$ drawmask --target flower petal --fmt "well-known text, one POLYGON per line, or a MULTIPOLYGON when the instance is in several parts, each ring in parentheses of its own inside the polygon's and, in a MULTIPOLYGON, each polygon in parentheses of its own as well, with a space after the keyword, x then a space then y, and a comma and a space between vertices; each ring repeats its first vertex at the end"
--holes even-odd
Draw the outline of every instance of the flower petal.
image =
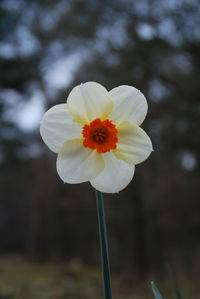
POLYGON ((132 166, 123 161, 116 158, 112 153, 113 152, 109 152, 102 155, 104 159, 105 165, 105 167, 103 171, 96 177, 92 180, 90 182, 93 187, 98 190, 102 192, 109 193, 114 193, 118 192, 123 189, 129 184, 133 177, 135 168, 132 166))
POLYGON ((72 118, 68 113, 67 108, 67 104, 61 104, 54 106, 51 108, 45 113, 41 122, 40 131, 43 140, 49 148, 53 151, 57 153, 59 152, 64 142, 67 140, 81 137, 82 127, 80 124, 76 123, 73 122, 72 118))
POLYGON ((104 167, 104 162, 102 156, 95 151, 87 148, 83 147, 83 141, 80 139, 73 139, 75 140, 66 141, 63 146, 57 158, 57 170, 59 175, 64 182, 71 183, 79 183, 87 181, 92 179, 98 175, 102 171, 104 167))
POLYGON ((109 93, 114 104, 113 110, 109 116, 109 119, 113 120, 114 124, 118 124, 125 121, 129 121, 136 124, 140 125, 144 120, 146 116, 148 108, 146 99, 145 98, 143 94, 137 89, 131 86, 123 85, 122 85, 111 90, 109 93))
POLYGON ((120 124, 117 128, 119 132, 118 135, 118 140, 117 149, 113 151, 117 158, 121 159, 128 163, 132 165, 135 165, 142 162, 146 159, 147 159, 150 154, 153 150, 151 141, 147 134, 145 133, 143 129, 136 125, 134 125, 128 122, 125 122, 120 124))
POLYGON ((101 85, 95 82, 89 82, 76 86, 71 92, 68 97, 67 101, 67 105, 69 112, 74 118, 75 121, 85 124, 94 120, 97 118, 106 118, 111 111, 113 106, 113 104, 110 98, 108 91, 101 85))

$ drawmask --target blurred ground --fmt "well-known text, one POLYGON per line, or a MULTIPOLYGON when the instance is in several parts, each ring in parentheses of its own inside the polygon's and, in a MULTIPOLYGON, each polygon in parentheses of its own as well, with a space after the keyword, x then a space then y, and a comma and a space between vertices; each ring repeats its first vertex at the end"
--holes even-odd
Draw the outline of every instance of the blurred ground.
MULTIPOLYGON (((95 299, 102 298, 102 287, 101 274, 98 268, 85 266, 80 260, 74 259, 67 263, 57 262, 40 263, 24 259, 23 257, 17 256, 6 256, 0 258, 0 298, 3 299, 62 299, 95 299)), ((130 274, 131 273, 111 273, 113 293, 114 299, 142 299, 153 298, 150 288, 150 280, 154 277, 150 277, 142 283, 130 274)), ((184 277, 185 276, 178 277, 178 283, 184 298, 189 298, 198 299, 198 278, 184 277)), ((157 277, 156 282, 160 290, 164 294, 164 298, 174 298, 172 285, 169 278, 164 280, 157 277)))

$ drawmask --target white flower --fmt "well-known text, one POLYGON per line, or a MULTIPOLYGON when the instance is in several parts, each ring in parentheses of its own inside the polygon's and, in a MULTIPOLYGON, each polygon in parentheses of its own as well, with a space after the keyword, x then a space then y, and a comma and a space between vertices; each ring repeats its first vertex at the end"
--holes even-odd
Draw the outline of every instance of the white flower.
POLYGON ((58 154, 57 159, 57 170, 59 175, 64 182, 71 183, 79 183, 89 181, 93 187, 100 191, 110 193, 114 193, 119 191, 126 187, 132 179, 134 174, 135 165, 145 160, 150 154, 152 150, 152 144, 150 139, 144 131, 139 125, 143 122, 147 112, 147 103, 145 97, 140 91, 133 87, 124 85, 113 89, 109 92, 100 84, 93 82, 88 82, 75 87, 68 96, 67 103, 54 106, 45 113, 41 123, 40 132, 44 141, 51 150, 58 154))

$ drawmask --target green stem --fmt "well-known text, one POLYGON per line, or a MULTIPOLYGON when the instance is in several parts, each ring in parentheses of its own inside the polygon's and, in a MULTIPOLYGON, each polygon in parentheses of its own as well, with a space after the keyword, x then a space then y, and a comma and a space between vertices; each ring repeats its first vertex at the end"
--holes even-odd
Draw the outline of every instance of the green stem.
POLYGON ((104 293, 104 298, 107 299, 112 299, 111 287, 110 282, 110 268, 109 263, 108 246, 107 235, 105 217, 104 209, 103 196, 101 192, 96 190, 96 194, 97 210, 98 215, 99 233, 100 242, 101 254, 101 263, 103 279, 104 293))

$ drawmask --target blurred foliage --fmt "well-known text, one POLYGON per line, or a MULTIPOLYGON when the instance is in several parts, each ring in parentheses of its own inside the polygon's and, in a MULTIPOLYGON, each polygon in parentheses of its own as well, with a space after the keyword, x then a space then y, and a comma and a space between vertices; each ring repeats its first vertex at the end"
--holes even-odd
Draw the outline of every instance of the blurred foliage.
POLYGON ((155 299, 163 299, 162 294, 161 296, 160 292, 157 287, 155 283, 153 282, 151 282, 151 285, 152 291, 154 295, 155 299))
POLYGON ((17 252, 44 260, 57 257, 68 260, 74 257, 79 257, 89 264, 96 265, 99 258, 96 211, 93 192, 88 184, 76 185, 63 185, 56 174, 55 165, 55 158, 42 143, 38 133, 39 122, 31 129, 20 123, 32 117, 34 106, 39 101, 41 112, 51 106, 66 100, 66 95, 73 86, 82 82, 91 80, 100 82, 109 89, 122 84, 130 84, 142 90, 148 99, 149 113, 144 125, 153 142, 155 150, 148 161, 137 167, 135 177, 129 186, 117 195, 107 196, 106 207, 108 220, 111 255, 111 263, 116 271, 123 268, 136 274, 143 279, 149 273, 165 274, 165 263, 172 263, 179 272, 186 272, 188 276, 199 270, 200 256, 200 216, 199 186, 200 168, 200 103, 199 99, 200 89, 200 21, 199 17, 200 7, 198 0, 163 0, 141 1, 123 0, 59 0, 42 1, 38 0, 1 0, 0 5, 0 68, 0 161, 1 165, 0 180, 0 253, 17 252), (24 109, 31 102, 29 109, 24 109))
MULTIPOLYGON (((52 263, 38 263, 14 257, 10 258, 4 256, 0 261, 1 262, 0 273, 0 298, 5 299, 16 299, 20 298, 33 299, 37 298, 44 299, 62 299, 66 298, 73 299, 94 299, 101 298, 102 296, 101 276, 98 268, 90 267, 84 265, 81 260, 74 259, 66 263, 50 262, 52 263)), ((136 284, 133 277, 122 272, 121 274, 116 275, 112 275, 113 297, 117 299, 148 299, 152 298, 151 290, 147 283, 136 284)), ((198 297, 191 285, 183 276, 181 282, 187 298, 197 299, 198 297)), ((174 298, 172 290, 166 285, 170 282, 158 279, 166 298, 174 298)))

